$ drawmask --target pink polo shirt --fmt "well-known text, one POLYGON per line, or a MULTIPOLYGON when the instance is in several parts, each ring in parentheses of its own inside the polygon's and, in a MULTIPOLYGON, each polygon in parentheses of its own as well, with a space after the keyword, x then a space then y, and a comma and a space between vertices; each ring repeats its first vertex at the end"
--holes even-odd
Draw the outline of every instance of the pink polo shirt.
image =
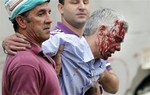
POLYGON ((33 44, 32 48, 28 49, 25 51, 18 51, 16 55, 12 56, 13 55, 8 55, 6 59, 6 61, 3 68, 3 72, 2 87, 2 95, 62 95, 61 92, 61 90, 59 86, 59 82, 54 68, 55 67, 55 63, 54 62, 51 58, 44 55, 42 51, 38 46, 34 45, 33 44))

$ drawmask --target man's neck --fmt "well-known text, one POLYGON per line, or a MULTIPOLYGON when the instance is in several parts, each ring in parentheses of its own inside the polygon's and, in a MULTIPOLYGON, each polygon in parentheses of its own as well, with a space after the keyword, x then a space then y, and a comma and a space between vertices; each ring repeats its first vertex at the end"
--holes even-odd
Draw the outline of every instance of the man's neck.
POLYGON ((26 38, 23 40, 26 40, 32 44, 34 44, 40 47, 41 47, 42 43, 40 39, 34 39, 34 37, 29 34, 30 32, 31 31, 24 30, 20 30, 17 32, 21 34, 26 38))
POLYGON ((97 48, 96 43, 93 38, 93 36, 85 36, 85 38, 90 48, 95 59, 97 58, 97 48))
POLYGON ((82 26, 78 27, 76 27, 70 24, 65 21, 62 21, 62 23, 76 34, 80 37, 84 36, 83 35, 83 27, 82 26))

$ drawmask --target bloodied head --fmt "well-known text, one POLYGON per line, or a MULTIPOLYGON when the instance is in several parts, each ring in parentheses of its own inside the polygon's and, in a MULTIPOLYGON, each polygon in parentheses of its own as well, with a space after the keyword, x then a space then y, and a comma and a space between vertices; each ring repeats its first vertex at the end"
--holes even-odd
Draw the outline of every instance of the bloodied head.
POLYGON ((86 37, 89 44, 90 44, 91 48, 92 51, 95 58, 101 58, 106 60, 109 57, 116 51, 120 51, 121 47, 121 43, 123 42, 125 34, 126 34, 128 27, 128 25, 124 18, 113 10, 111 9, 105 8, 94 12, 89 19, 86 24, 84 28, 85 30, 84 34, 86 37), (89 39, 88 38, 93 41, 88 41, 89 39))

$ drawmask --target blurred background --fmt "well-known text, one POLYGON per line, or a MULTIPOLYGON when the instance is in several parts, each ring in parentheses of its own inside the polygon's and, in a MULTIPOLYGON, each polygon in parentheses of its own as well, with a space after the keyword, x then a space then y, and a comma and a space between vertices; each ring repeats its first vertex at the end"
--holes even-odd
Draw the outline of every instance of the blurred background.
MULTIPOLYGON (((150 0, 90 0, 91 10, 91 12, 102 7, 106 7, 111 8, 117 11, 121 14, 123 14, 126 19, 128 20, 129 24, 129 30, 122 45, 121 51, 114 54, 109 60, 113 67, 114 72, 117 74, 120 80, 120 88, 117 94, 114 95, 150 95, 150 10, 149 12, 150 6, 150 0)), ((8 36, 14 33, 11 22, 8 19, 8 15, 4 7, 4 0, 0 0, 0 7, 1 5, 0 12, 0 43, 2 43, 3 39, 8 36)), ((57 9, 58 0, 51 0, 50 6, 52 10, 52 11, 51 15, 53 19, 53 23, 51 27, 51 30, 55 26, 57 21, 60 21, 60 15, 57 9)), ((2 70, 6 55, 3 51, 2 47, 0 45, 0 81, 1 81, 2 75, 2 70)), ((104 93, 104 95, 110 95, 112 94, 104 93)), ((1 95, 1 87, 0 85, 0 95, 1 95)))

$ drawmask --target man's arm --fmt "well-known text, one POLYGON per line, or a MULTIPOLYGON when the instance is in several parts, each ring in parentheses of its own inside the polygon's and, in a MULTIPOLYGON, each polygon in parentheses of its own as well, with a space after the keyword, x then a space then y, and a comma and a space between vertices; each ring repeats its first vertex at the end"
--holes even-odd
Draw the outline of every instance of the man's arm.
POLYGON ((64 49, 64 45, 61 45, 59 48, 58 52, 57 53, 53 58, 56 63, 56 72, 58 76, 61 75, 62 62, 61 61, 61 53, 62 53, 64 49))
POLYGON ((17 52, 17 51, 21 50, 25 50, 26 48, 30 48, 31 47, 30 44, 26 39, 26 37, 21 34, 17 33, 14 34, 4 39, 2 43, 2 47, 4 48, 4 52, 6 53, 15 55, 17 52))

